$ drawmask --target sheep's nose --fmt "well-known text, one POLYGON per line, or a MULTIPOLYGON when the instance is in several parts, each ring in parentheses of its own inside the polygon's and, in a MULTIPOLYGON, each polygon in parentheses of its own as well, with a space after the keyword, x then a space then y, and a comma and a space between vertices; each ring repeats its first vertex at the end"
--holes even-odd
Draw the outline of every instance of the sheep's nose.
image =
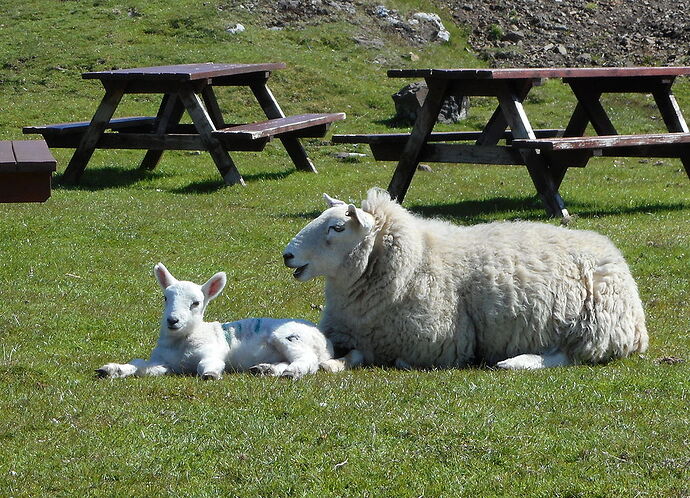
POLYGON ((284 253, 283 254, 284 263, 287 264, 290 260, 294 258, 294 256, 292 253, 288 252, 284 253))
POLYGON ((171 328, 175 326, 179 321, 179 319, 175 318, 167 318, 167 322, 169 327, 171 328))

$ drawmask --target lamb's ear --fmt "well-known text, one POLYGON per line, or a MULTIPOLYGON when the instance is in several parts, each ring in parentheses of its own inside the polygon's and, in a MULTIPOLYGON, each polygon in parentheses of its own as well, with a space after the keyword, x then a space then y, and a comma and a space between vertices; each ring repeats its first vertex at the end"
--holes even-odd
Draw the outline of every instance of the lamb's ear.
POLYGON ((225 272, 218 272, 207 281, 202 287, 202 291, 208 301, 215 299, 222 291, 226 284, 227 278, 225 272))
POLYGON ((368 218, 366 213, 359 209, 353 204, 348 204, 346 215, 351 218, 363 227, 368 229, 372 226, 368 218))
POLYGON ((342 201, 331 197, 328 194, 324 193, 323 195, 324 199, 328 205, 329 208, 338 205, 343 205, 346 203, 342 201))
POLYGON ((163 264, 159 262, 154 267, 154 274, 158 280, 159 284, 164 290, 171 285, 177 282, 177 280, 167 269, 163 264))

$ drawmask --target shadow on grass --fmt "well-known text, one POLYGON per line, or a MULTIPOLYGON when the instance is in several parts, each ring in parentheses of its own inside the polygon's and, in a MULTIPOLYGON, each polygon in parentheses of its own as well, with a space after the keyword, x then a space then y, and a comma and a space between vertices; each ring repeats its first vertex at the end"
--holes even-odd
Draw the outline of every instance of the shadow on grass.
MULTIPOLYGON (((132 186, 138 182, 152 180, 169 176, 169 173, 164 173, 154 170, 144 170, 137 168, 128 168, 116 166, 86 168, 78 185, 67 185, 62 183, 62 175, 56 177, 53 189, 95 191, 132 186)), ((170 192, 184 194, 195 193, 199 194, 212 193, 226 187, 222 179, 218 174, 217 179, 213 179, 195 182, 183 187, 171 189, 170 192)), ((296 170, 290 170, 243 175, 245 182, 280 180, 286 178, 296 170)))
POLYGON ((155 171, 134 168, 112 167, 98 167, 86 169, 77 185, 67 185, 62 183, 62 175, 56 178, 54 189, 95 191, 130 186, 138 182, 158 178, 162 178, 165 174, 155 171))
MULTIPOLYGON (((502 219, 511 220, 521 219, 526 220, 544 220, 548 218, 538 197, 497 197, 489 199, 463 201, 451 204, 418 205, 408 208, 413 212, 426 217, 438 217, 454 219, 467 224, 473 224, 494 221, 496 213, 506 213, 502 219)), ((594 203, 566 202, 566 207, 572 215, 582 218, 628 215, 644 213, 652 213, 690 210, 690 204, 680 203, 650 203, 629 207, 597 207, 594 203)))

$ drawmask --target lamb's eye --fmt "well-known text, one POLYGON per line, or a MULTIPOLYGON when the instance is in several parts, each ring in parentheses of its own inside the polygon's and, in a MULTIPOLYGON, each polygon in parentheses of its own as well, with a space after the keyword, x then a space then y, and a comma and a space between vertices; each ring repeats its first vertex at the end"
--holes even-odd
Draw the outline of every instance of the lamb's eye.
POLYGON ((200 302, 199 301, 195 301, 191 304, 191 308, 195 308, 199 306, 200 304, 200 302))
POLYGON ((331 229, 337 232, 341 232, 344 231, 345 227, 344 225, 341 224, 337 225, 329 226, 329 232, 331 229))

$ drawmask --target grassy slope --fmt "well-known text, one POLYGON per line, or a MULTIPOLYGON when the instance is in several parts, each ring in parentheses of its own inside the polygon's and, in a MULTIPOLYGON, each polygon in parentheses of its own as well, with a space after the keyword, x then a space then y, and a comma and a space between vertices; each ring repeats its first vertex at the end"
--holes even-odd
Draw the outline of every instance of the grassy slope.
MULTIPOLYGON (((671 161, 601 160, 568 174, 562 192, 572 210, 580 215, 574 226, 608 234, 627 255, 645 302, 652 341, 648 355, 596 368, 584 367, 524 374, 483 370, 404 372, 374 369, 331 376, 321 374, 298 383, 236 375, 215 384, 180 378, 95 382, 90 371, 104 362, 146 355, 154 342, 161 299, 150 269, 160 259, 179 277, 202 280, 221 268, 229 273, 229 287, 208 311, 210 320, 265 315, 317 318, 323 283, 296 284, 280 262, 280 249, 321 207, 321 191, 357 201, 371 185, 386 186, 394 165, 367 160, 341 164, 330 155, 339 148, 307 146, 321 174, 295 173, 278 144, 259 154, 236 154, 247 188, 222 188, 208 156, 171 151, 154 172, 137 172, 138 152, 97 152, 80 188, 57 188, 47 204, 0 207, 0 495, 167 494, 485 495, 494 494, 579 495, 687 495, 689 462, 688 364, 668 365, 655 361, 664 356, 690 357, 688 180, 679 164, 671 161)), ((344 22, 298 31, 266 32, 246 10, 222 9, 222 2, 53 2, 0 0, 5 15, 0 27, 0 46, 7 56, 0 69, 0 139, 21 139, 21 125, 87 119, 102 95, 99 86, 78 76, 85 70, 182 62, 283 60, 290 68, 274 74, 272 88, 287 112, 347 111, 348 120, 335 126, 337 133, 384 129, 392 109, 389 95, 406 82, 385 79, 385 68, 412 64, 403 56, 413 50, 422 57, 417 66, 475 65, 454 29, 452 45, 418 51, 389 36, 382 52, 388 64, 370 63, 380 53, 358 47, 349 40, 358 28, 344 22), (224 33, 224 28, 239 21, 250 29, 236 38, 224 33)), ((416 176, 405 204, 421 213, 467 223, 509 218, 544 219, 524 169, 436 165, 433 173, 416 176)), ((559 82, 537 89, 527 104, 536 126, 562 125, 573 104, 559 82)), ((639 117, 652 113, 644 99, 634 98, 613 119, 635 130, 649 130, 639 117)), ((242 119, 258 117, 246 103, 249 95, 225 92, 224 103, 242 119)), ((141 96, 126 99, 122 114, 153 112, 156 102, 141 96)), ((474 101, 468 127, 477 126, 491 110, 489 102, 474 101)), ((687 83, 677 85, 681 106, 690 108, 687 83)), ((56 150, 61 172, 72 151, 56 150)))

